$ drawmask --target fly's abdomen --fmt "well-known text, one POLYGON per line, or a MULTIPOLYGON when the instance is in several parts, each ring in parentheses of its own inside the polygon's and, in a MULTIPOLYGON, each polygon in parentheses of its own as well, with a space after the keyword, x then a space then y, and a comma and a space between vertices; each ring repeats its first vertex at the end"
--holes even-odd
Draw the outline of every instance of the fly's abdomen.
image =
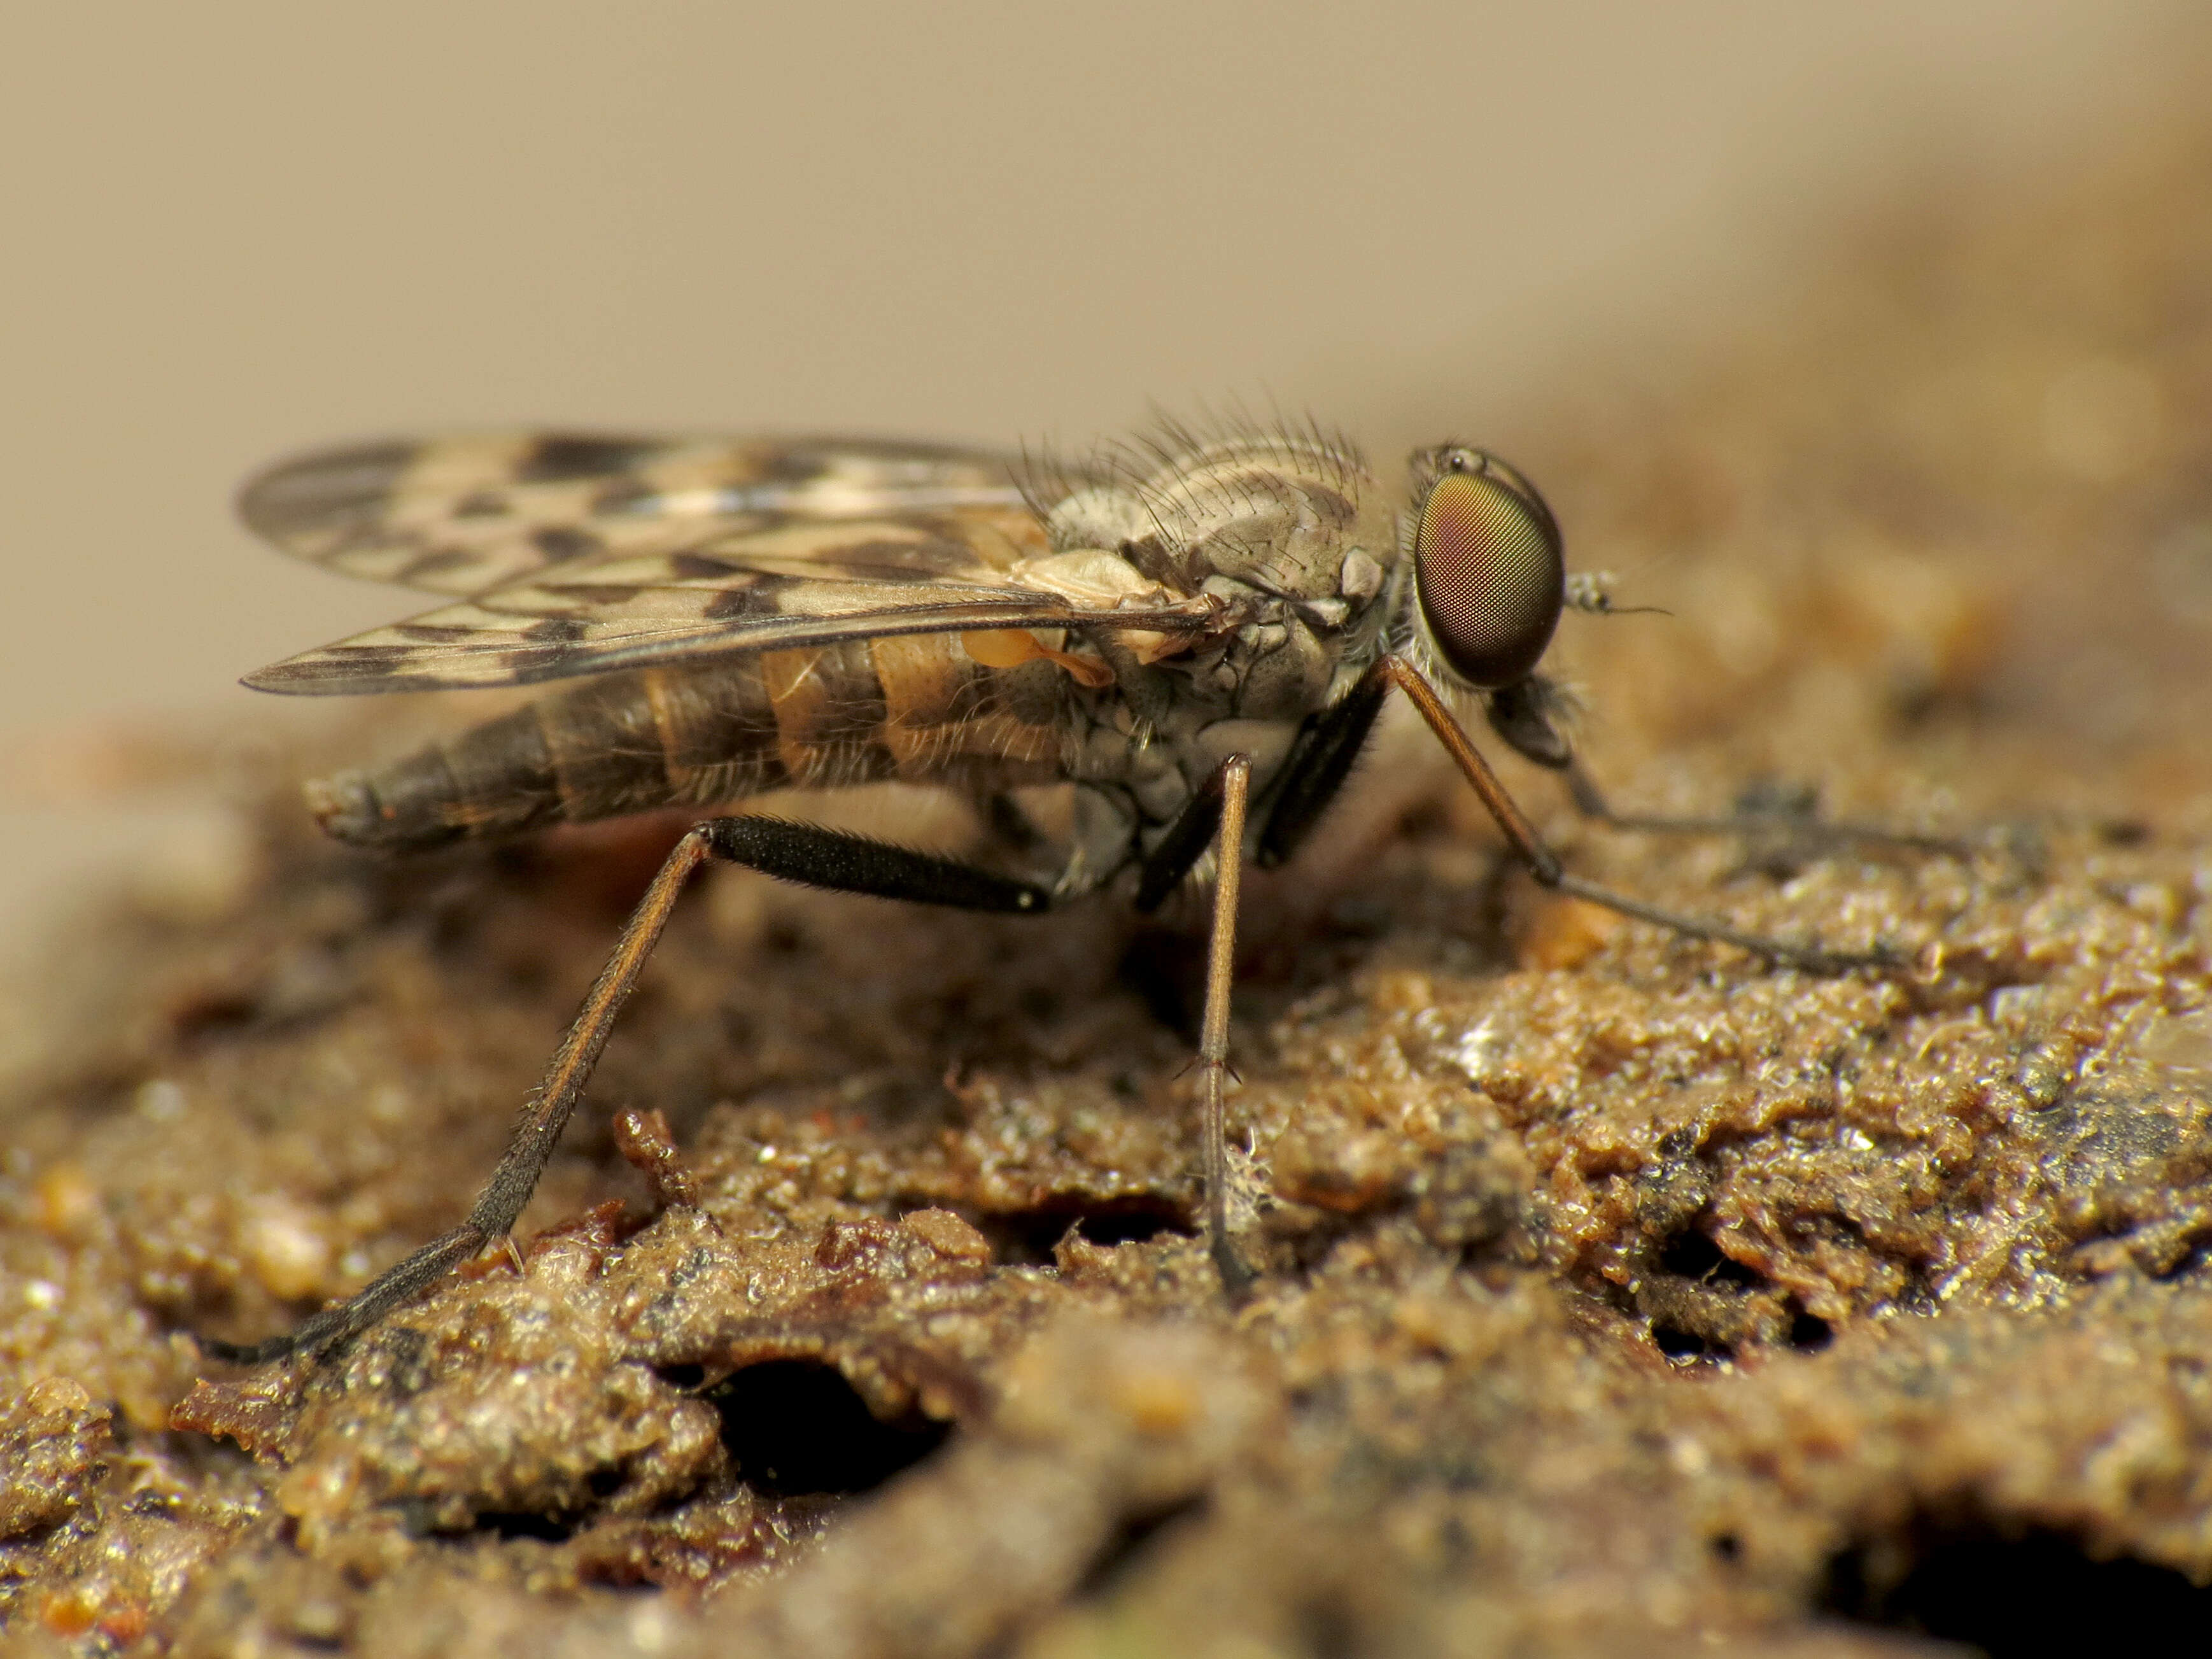
POLYGON ((495 718, 398 760, 308 785, 308 805, 328 833, 350 843, 396 851, 422 850, 460 839, 501 839, 558 823, 580 823, 672 805, 732 800, 790 781, 781 758, 775 716, 755 659, 736 657, 726 661, 600 677, 495 718))
POLYGON ((459 840, 505 838, 559 823, 580 823, 677 805, 713 806, 786 786, 841 787, 897 777, 988 788, 1048 781, 1060 775, 1065 675, 1048 656, 998 665, 1009 653, 996 635, 978 635, 975 655, 956 635, 921 635, 750 655, 598 677, 393 762, 308 785, 308 804, 325 830, 343 842, 392 851, 424 850, 459 840))

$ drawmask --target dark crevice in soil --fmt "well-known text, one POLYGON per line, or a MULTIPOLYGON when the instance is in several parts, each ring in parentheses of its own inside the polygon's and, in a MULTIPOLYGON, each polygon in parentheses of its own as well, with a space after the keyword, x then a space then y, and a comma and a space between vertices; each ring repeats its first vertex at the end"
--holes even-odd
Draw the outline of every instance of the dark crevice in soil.
POLYGON ((1103 1595, 1122 1577, 1158 1534, 1175 1522, 1205 1510, 1206 1500, 1202 1495, 1154 1510, 1144 1510, 1126 1519, 1107 1540, 1073 1592, 1074 1599, 1090 1599, 1103 1595))
POLYGON ((1824 1350, 1832 1343, 1834 1333, 1830 1322, 1820 1316, 1801 1310, 1794 1313, 1787 1339, 1790 1346, 1802 1352, 1815 1352, 1824 1350))
POLYGON ((1048 1201, 1028 1209, 983 1214, 975 1218, 979 1230, 992 1242, 999 1262, 1007 1265, 1050 1266, 1054 1262, 1054 1249, 1072 1230, 1091 1243, 1103 1246, 1147 1242, 1166 1232, 1191 1237, 1197 1231, 1180 1204, 1164 1197, 1139 1194, 1110 1200, 1088 1201, 1078 1198, 1048 1201))
POLYGON ((756 1491, 770 1496, 858 1492, 872 1489, 920 1461, 945 1443, 951 1425, 922 1417, 890 1424, 876 1418, 846 1379, 833 1367, 807 1361, 779 1360, 745 1368, 732 1374, 702 1396, 715 1407, 721 1419, 720 1437, 739 1477, 756 1491))
POLYGON ((1734 1348, 1668 1322, 1654 1322, 1650 1331, 1651 1340, 1663 1356, 1675 1364, 1686 1365, 1727 1361, 1734 1358, 1734 1348))
POLYGON ((1688 1368, 1733 1360, 1743 1349, 1779 1345, 1786 1340, 1808 1352, 1825 1346, 1831 1337, 1826 1322, 1801 1313, 1793 1301, 1784 1303, 1765 1274, 1726 1255, 1707 1230, 1703 1215, 1662 1235, 1649 1249, 1649 1268, 1637 1285, 1617 1301, 1648 1321, 1649 1339, 1663 1357, 1678 1367, 1688 1368))
POLYGON ((571 1537, 577 1528, 574 1522, 556 1517, 526 1512, 484 1512, 476 1517, 477 1527, 503 1540, 532 1539, 551 1542, 564 1542, 571 1537))
POLYGON ((554 1543, 567 1542, 589 1522, 587 1514, 570 1511, 554 1513, 530 1510, 483 1510, 456 1516, 429 1499, 414 1496, 399 1501, 393 1506, 407 1534, 414 1539, 454 1540, 473 1534, 485 1534, 504 1540, 526 1539, 554 1543))
POLYGON ((1820 1610, 1852 1621, 1966 1644, 1996 1659, 2017 1659, 2061 1652, 2148 1652, 2173 1649, 2177 1633, 2212 1629, 2212 1587, 2198 1588, 2179 1571, 2130 1557, 2098 1560, 2073 1535, 2047 1528, 2013 1532, 1982 1522, 1915 1528, 1902 1540, 1887 1538, 1856 1545, 1831 1560, 1820 1610))
POLYGON ((1725 1255, 1708 1235, 1694 1227, 1682 1229, 1663 1240, 1656 1254, 1660 1268, 1684 1279, 1718 1285, 1755 1288, 1767 1282, 1758 1272, 1725 1255))

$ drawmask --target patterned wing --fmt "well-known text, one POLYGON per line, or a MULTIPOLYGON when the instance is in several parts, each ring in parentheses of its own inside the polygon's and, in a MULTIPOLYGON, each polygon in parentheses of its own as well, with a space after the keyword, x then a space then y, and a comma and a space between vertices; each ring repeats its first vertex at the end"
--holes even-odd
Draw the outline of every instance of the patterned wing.
POLYGON ((842 520, 897 514, 1019 509, 1024 498, 1011 458, 977 449, 845 438, 738 440, 508 432, 338 447, 283 462, 247 482, 238 507, 249 527, 299 558, 351 575, 455 596, 477 595, 550 568, 607 557, 672 553, 714 538, 797 520, 842 520))
POLYGON ((253 688, 286 693, 349 693, 523 684, 645 665, 711 652, 790 649, 896 634, 1055 628, 1185 636, 1206 631, 1218 618, 1215 601, 1175 597, 1152 587, 1117 560, 1121 583, 1054 580, 1041 524, 1031 511, 976 507, 961 513, 863 520, 808 519, 691 536, 678 551, 605 552, 538 572, 415 618, 289 659, 247 678, 253 688))

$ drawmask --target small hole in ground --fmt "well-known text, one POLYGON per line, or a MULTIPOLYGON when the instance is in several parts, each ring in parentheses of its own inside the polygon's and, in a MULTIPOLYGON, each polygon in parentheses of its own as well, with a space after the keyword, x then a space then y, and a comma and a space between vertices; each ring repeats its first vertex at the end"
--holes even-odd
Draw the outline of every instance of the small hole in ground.
POLYGON ((1126 1518, 1103 1545, 1073 1594, 1079 1598, 1095 1597, 1103 1593, 1119 1579, 1158 1532, 1172 1522, 1204 1508, 1206 1500, 1201 1496, 1126 1518))
POLYGON ((1818 1352, 1828 1347, 1833 1340, 1832 1328, 1826 1319, 1800 1310, 1793 1316, 1787 1339, 1790 1346, 1806 1353, 1818 1352))
POLYGON ((2128 1653, 2179 1650, 2175 1633, 2212 1627, 2212 1588, 2197 1589, 2181 1572, 2131 1558, 2094 1559, 2070 1534, 2039 1529, 2009 1537, 1985 1527, 1923 1530, 1907 1545, 1900 1560, 1893 1545, 1861 1546, 1831 1561, 1822 1610, 1855 1621, 1966 1644, 1994 1659, 2022 1659, 2055 1653, 2128 1653), (1885 1559, 1895 1563, 1886 1572, 1874 1565, 1885 1559))
POLYGON ((740 1477, 757 1492, 775 1496, 862 1492, 878 1486, 932 1452, 946 1439, 951 1425, 924 1418, 887 1424, 874 1415, 835 1367, 807 1361, 772 1361, 738 1370, 705 1395, 720 1414, 722 1439, 740 1477))
POLYGON ((1733 1350, 1725 1345, 1713 1343, 1704 1337, 1668 1323, 1656 1321, 1650 1330, 1652 1341, 1666 1358, 1680 1366, 1711 1361, 1723 1361, 1733 1358, 1733 1350))
POLYGON ((978 1217, 978 1227, 994 1243, 999 1261, 1011 1264, 1051 1265, 1055 1248, 1072 1227, 1091 1243, 1107 1247, 1146 1242, 1165 1232, 1189 1236, 1193 1231, 1180 1206, 1164 1199, 1139 1195, 1126 1199, 1087 1203, 1079 1200, 1043 1204, 1027 1210, 1003 1212, 978 1217))
POLYGON ((1682 1278, 1717 1285, 1752 1288, 1765 1283, 1764 1278, 1754 1270, 1726 1256, 1709 1235, 1692 1227, 1670 1235, 1661 1245, 1657 1260, 1662 1270, 1682 1278))
POLYGON ((574 1523, 560 1518, 526 1512, 483 1512, 474 1517, 477 1528, 504 1540, 532 1539, 552 1542, 567 1541, 574 1534, 574 1523))

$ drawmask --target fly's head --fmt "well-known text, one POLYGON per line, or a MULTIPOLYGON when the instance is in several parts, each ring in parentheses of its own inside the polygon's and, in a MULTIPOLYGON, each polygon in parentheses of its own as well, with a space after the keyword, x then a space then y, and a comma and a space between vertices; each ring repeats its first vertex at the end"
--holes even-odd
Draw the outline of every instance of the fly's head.
POLYGON ((1525 756, 1547 766, 1565 766, 1570 752, 1552 717, 1560 707, 1559 692, 1534 673, 1565 610, 1566 586, 1562 537, 1556 520, 1540 494, 1516 470, 1485 450, 1447 444, 1416 453, 1412 460, 1413 507, 1401 523, 1412 643, 1424 666, 1453 689, 1480 696, 1493 729, 1525 756))
POLYGON ((1463 690, 1493 693, 1526 680, 1547 647, 1565 603, 1563 543, 1556 520, 1540 495, 1515 470, 1486 451, 1457 445, 1417 453, 1413 460, 1414 506, 1406 522, 1406 551, 1412 572, 1412 606, 1418 637, 1432 667, 1463 690))

